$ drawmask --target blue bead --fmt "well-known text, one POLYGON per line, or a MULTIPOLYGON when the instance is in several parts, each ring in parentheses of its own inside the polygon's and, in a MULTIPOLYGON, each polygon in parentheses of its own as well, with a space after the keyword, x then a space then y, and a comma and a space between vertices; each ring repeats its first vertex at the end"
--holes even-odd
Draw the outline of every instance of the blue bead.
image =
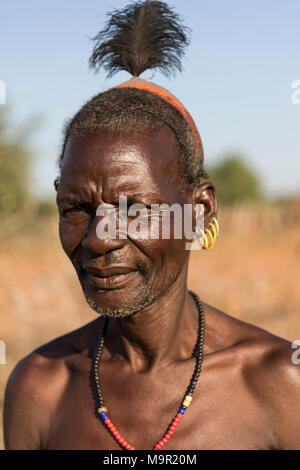
POLYGON ((187 407, 182 405, 181 409, 186 410, 187 408, 187 407))
POLYGON ((181 407, 179 411, 179 413, 184 414, 186 409, 186 407, 181 407))
POLYGON ((100 413, 100 415, 103 419, 104 420, 108 418, 107 414, 103 411, 103 412, 100 413))

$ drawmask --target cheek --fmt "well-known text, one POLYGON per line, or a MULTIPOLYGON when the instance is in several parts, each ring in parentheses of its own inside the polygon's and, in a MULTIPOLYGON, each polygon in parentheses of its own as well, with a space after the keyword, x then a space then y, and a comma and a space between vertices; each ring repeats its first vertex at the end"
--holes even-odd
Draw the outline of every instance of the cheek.
POLYGON ((172 285, 180 275, 184 275, 184 278, 187 274, 187 267, 188 263, 189 253, 185 248, 185 240, 181 239, 173 239, 167 240, 162 240, 161 242, 162 264, 161 271, 164 284, 166 287, 172 285))
POLYGON ((177 239, 139 240, 135 239, 134 244, 138 247, 139 251, 144 253, 151 264, 151 268, 150 272, 157 282, 162 280, 168 283, 168 279, 175 277, 185 267, 189 254, 189 253, 185 248, 185 240, 177 239))
POLYGON ((62 246, 66 254, 70 257, 76 249, 83 239, 88 231, 89 225, 89 221, 83 221, 75 223, 66 219, 60 218, 59 225, 59 234, 62 246))
POLYGON ((140 250, 145 253, 152 262, 157 273, 160 270, 165 273, 170 270, 174 270, 184 265, 188 256, 186 248, 186 241, 184 234, 183 222, 182 218, 175 224, 173 214, 170 219, 168 217, 164 218, 156 215, 152 218, 150 214, 145 214, 145 217, 140 216, 134 220, 131 219, 127 227, 128 238, 138 246, 140 250), (179 228, 181 225, 181 231, 179 228))
POLYGON ((181 270, 185 264, 188 257, 188 253, 185 247, 185 240, 181 239, 170 239, 168 240, 161 240, 160 248, 161 254, 164 260, 164 264, 166 265, 166 271, 173 272, 177 272, 181 270))

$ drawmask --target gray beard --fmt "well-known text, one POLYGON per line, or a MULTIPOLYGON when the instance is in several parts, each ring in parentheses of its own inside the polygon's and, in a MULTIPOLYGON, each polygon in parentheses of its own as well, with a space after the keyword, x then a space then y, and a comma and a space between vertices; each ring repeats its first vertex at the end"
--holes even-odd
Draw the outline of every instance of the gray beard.
POLYGON ((126 318, 136 313, 154 302, 158 297, 158 295, 153 289, 150 285, 146 285, 141 288, 136 296, 130 299, 130 301, 117 308, 113 309, 105 307, 97 303, 90 297, 86 295, 86 299, 91 308, 95 311, 100 315, 106 316, 110 318, 126 318))

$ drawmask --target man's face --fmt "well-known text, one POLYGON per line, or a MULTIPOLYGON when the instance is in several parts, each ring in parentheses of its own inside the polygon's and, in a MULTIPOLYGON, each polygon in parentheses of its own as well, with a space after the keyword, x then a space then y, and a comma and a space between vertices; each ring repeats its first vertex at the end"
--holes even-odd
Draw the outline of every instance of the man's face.
POLYGON ((95 134, 86 136, 69 138, 65 151, 61 176, 57 197, 60 216, 60 235, 62 246, 75 267, 85 295, 89 303, 98 313, 118 317, 123 317, 133 314, 158 299, 177 278, 187 270, 188 252, 185 248, 186 239, 174 239, 171 228, 171 239, 162 239, 131 237, 129 233, 125 239, 114 237, 99 238, 96 232, 97 225, 102 218, 96 215, 97 207, 104 203, 109 204, 118 209, 120 196, 127 196, 128 205, 142 204, 151 210, 151 204, 182 204, 191 202, 191 195, 182 193, 178 180, 180 173, 175 145, 171 131, 165 127, 154 132, 115 133, 108 130, 99 131, 95 134))

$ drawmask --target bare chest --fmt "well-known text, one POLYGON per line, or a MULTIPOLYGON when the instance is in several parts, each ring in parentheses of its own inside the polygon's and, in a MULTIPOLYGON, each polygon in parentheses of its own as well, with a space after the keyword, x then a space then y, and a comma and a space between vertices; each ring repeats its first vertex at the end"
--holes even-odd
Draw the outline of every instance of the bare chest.
MULTIPOLYGON (((187 449, 255 449, 268 448, 268 430, 264 417, 253 399, 242 385, 223 378, 220 383, 213 379, 204 368, 191 404, 176 429, 175 433, 165 446, 164 450, 187 449)), ((160 376, 148 374, 129 375, 112 368, 103 371, 101 383, 105 404, 108 409, 108 415, 122 436, 137 449, 152 449, 165 433, 181 404, 189 379, 189 374, 186 367, 178 370, 176 374, 167 371, 161 372, 160 376)), ((87 370, 73 375, 56 409, 50 425, 45 447, 49 449, 74 449, 117 450, 121 448, 112 435, 99 419, 93 385, 87 370)), ((193 369, 192 364, 188 368, 193 369)))

